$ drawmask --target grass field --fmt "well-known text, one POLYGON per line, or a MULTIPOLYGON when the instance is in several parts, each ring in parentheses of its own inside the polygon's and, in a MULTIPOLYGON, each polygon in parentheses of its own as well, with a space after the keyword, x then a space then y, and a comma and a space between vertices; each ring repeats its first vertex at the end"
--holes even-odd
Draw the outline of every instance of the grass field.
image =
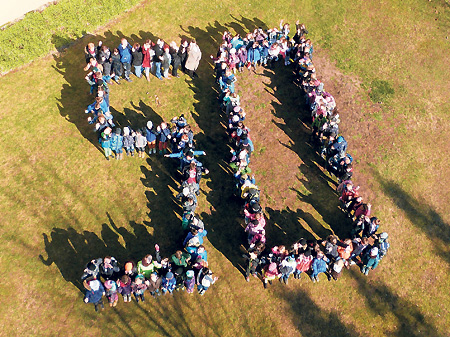
MULTIPOLYGON (((290 1, 247 3, 197 1, 183 4, 171 1, 146 1, 99 30, 83 38, 59 54, 49 55, 0 78, 0 116, 2 159, 0 163, 0 235, 2 239, 0 262, 6 272, 0 285, 0 335, 35 336, 70 336, 77 335, 138 336, 450 336, 450 268, 450 196, 446 136, 449 132, 448 69, 450 15, 448 1, 385 1, 381 3, 365 1, 290 1), (378 268, 365 278, 356 268, 345 272, 337 284, 323 280, 317 285, 304 278, 285 286, 277 283, 266 291, 256 279, 247 284, 242 274, 241 244, 245 239, 238 205, 231 197, 233 186, 226 164, 227 155, 226 138, 215 98, 217 94, 208 55, 215 52, 225 29, 241 33, 255 28, 276 26, 282 18, 293 24, 298 18, 306 24, 315 47, 314 62, 327 89, 336 97, 350 152, 357 161, 355 177, 390 236, 391 249, 378 268), (154 78, 149 85, 140 79, 111 88, 111 105, 119 125, 129 122, 138 126, 150 118, 155 123, 184 112, 195 130, 197 147, 208 152, 204 162, 211 172, 201 185, 200 212, 209 232, 207 246, 211 268, 221 278, 203 297, 182 293, 149 301, 139 307, 135 302, 96 314, 91 306, 83 304, 79 278, 85 262, 94 257, 110 254, 121 260, 136 259, 153 252, 153 245, 159 242, 164 256, 172 253, 181 237, 178 205, 174 197, 177 184, 175 162, 157 157, 127 158, 121 162, 106 162, 83 112, 91 100, 82 69, 84 64, 83 47, 102 38, 108 46, 116 46, 123 35, 133 42, 157 37, 177 41, 183 36, 196 38, 203 53, 198 79, 192 81, 186 77, 161 83, 154 78), (162 105, 155 105, 154 94, 159 96, 162 105)), ((330 177, 322 171, 320 158, 308 145, 308 119, 288 71, 281 67, 238 76, 238 86, 257 150, 251 165, 264 196, 263 203, 269 222, 269 242, 289 244, 301 236, 322 237, 333 232, 345 238, 350 225, 340 213, 330 177)))

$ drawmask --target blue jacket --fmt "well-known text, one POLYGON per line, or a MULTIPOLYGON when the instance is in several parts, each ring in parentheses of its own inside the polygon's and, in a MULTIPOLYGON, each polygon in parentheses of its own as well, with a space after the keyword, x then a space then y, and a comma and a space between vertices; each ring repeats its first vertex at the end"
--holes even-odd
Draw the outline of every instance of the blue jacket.
POLYGON ((175 288, 176 285, 176 281, 175 277, 171 277, 173 278, 169 280, 167 279, 163 276, 162 279, 162 289, 164 289, 170 292, 172 292, 175 288))
POLYGON ((123 148, 123 136, 119 135, 114 133, 111 138, 111 148, 114 152, 115 151, 119 150, 123 148))
POLYGON ((124 48, 123 49, 122 45, 121 43, 118 47, 119 53, 121 57, 120 61, 123 63, 131 63, 132 57, 131 50, 132 48, 130 44, 129 44, 124 48))
MULTIPOLYGON (((198 232, 195 236, 196 237, 199 239, 199 244, 203 244, 203 239, 206 235, 207 237, 207 230, 203 230, 202 232, 198 232)), ((183 242, 183 246, 187 246, 186 245, 190 239, 194 237, 194 235, 190 232, 189 232, 186 237, 184 241, 183 242)))
POLYGON ((363 260, 363 264, 368 267, 374 269, 378 266, 380 260, 378 255, 375 257, 371 257, 370 255, 370 251, 369 249, 365 255, 364 254, 363 260))
POLYGON ((312 269, 315 274, 326 272, 327 268, 326 257, 322 258, 314 258, 312 265, 312 269))
POLYGON ((111 148, 111 137, 109 136, 108 135, 106 139, 102 137, 100 137, 99 141, 102 148, 111 148))
POLYGON ((156 140, 156 135, 154 131, 149 129, 146 127, 145 126, 146 137, 148 142, 152 142, 156 140))
POLYGON ((86 298, 88 299, 88 303, 97 303, 102 297, 105 290, 103 286, 100 281, 100 286, 98 290, 96 291, 90 290, 86 290, 85 295, 85 300, 86 298))
POLYGON ((168 138, 169 135, 171 134, 169 128, 164 128, 166 129, 161 129, 157 134, 159 137, 159 141, 162 142, 167 142, 168 138))

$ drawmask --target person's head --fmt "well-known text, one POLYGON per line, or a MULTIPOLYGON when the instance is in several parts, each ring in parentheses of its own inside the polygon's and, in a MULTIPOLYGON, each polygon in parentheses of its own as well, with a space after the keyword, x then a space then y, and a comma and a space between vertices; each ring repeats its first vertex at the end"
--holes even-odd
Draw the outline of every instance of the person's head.
POLYGON ((105 258, 104 256, 103 263, 106 264, 111 264, 112 260, 112 257, 110 256, 106 256, 105 258))
POLYGON ((191 234, 195 236, 196 235, 198 234, 198 229, 192 228, 191 230, 191 234))
POLYGON ((196 40, 194 39, 193 38, 190 42, 191 45, 196 45, 196 40))
POLYGON ((166 129, 167 128, 167 124, 164 122, 162 122, 161 125, 161 129, 166 129))
POLYGON ((125 274, 132 274, 133 270, 133 263, 131 262, 126 262, 124 266, 124 270, 125 274))
POLYGON ((175 255, 177 259, 180 259, 182 256, 182 252, 183 251, 180 250, 176 251, 175 255))
POLYGON ((145 266, 149 265, 152 261, 152 255, 148 254, 142 259, 142 262, 145 266))
POLYGON ((90 42, 92 43, 88 43, 87 46, 87 47, 89 51, 93 51, 95 50, 95 46, 94 43, 90 42))
POLYGON ((124 38, 121 39, 121 44, 122 46, 126 46, 128 43, 126 39, 124 38))
POLYGON ((115 47, 113 52, 115 55, 119 54, 119 50, 116 48, 115 47))
POLYGON ((199 245, 201 246, 198 246, 197 252, 199 253, 203 253, 205 251, 205 247, 203 245, 199 245))
MULTIPOLYGON (((190 169, 192 170, 196 169, 196 163, 195 162, 191 162, 190 165, 190 169)), ((187 135, 186 136, 187 138, 187 135)))
POLYGON ((98 121, 100 124, 104 124, 106 121, 106 119, 104 115, 103 114, 99 114, 98 117, 98 121))
POLYGON ((337 238, 335 237, 337 236, 331 235, 327 238, 328 240, 331 244, 336 244, 337 242, 337 238))
POLYGON ((139 276, 136 276, 135 280, 135 284, 138 285, 142 284, 143 282, 143 276, 141 275, 137 275, 139 276))
POLYGON ((364 245, 368 245, 369 241, 370 240, 366 237, 364 237, 361 239, 361 243, 364 245))
POLYGON ((123 275, 121 278, 122 283, 127 284, 129 281, 129 276, 127 275, 123 275))
POLYGON ((157 273, 152 273, 150 276, 150 280, 154 282, 157 281, 158 277, 157 273))
POLYGON ((133 46, 134 50, 138 50, 140 48, 140 44, 136 42, 136 44, 135 42, 133 46))

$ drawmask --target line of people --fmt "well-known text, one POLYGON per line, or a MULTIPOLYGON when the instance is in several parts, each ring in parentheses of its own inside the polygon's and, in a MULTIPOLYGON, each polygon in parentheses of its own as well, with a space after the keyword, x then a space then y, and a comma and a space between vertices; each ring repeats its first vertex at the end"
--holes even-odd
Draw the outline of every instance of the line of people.
POLYGON ((169 257, 161 258, 159 246, 155 244, 155 259, 148 253, 137 264, 131 260, 121 264, 112 256, 94 259, 86 264, 82 277, 85 293, 84 302, 93 303, 96 311, 104 308, 103 298, 106 294, 110 307, 116 307, 120 293, 125 302, 130 302, 133 296, 137 303, 145 301, 146 290, 154 297, 183 289, 192 294, 196 286, 199 294, 203 295, 206 291, 217 279, 208 267, 207 253, 203 241, 207 234, 203 221, 195 213, 202 175, 210 173, 196 157, 207 153, 195 150, 194 135, 184 115, 172 118, 170 123, 163 122, 155 128, 152 121, 147 121, 146 125, 135 129, 130 126, 116 129, 109 107, 109 86, 112 78, 117 84, 123 67, 125 80, 130 81, 130 69, 133 64, 137 78, 142 77, 142 69, 148 81, 150 69, 154 69, 156 77, 162 79, 160 72, 161 64, 164 70, 163 75, 167 79, 170 64, 172 67, 172 76, 177 77, 177 71, 179 66, 192 77, 197 76, 195 72, 201 57, 201 53, 194 39, 188 44, 183 39, 180 50, 173 41, 168 48, 161 39, 154 45, 148 40, 141 49, 137 43, 132 46, 123 38, 121 44, 111 56, 108 48, 100 42, 97 48, 91 42, 85 47, 86 64, 85 70, 92 70, 85 78, 91 86, 91 93, 95 94, 95 101, 86 108, 86 113, 92 114, 88 119, 89 124, 94 124, 101 145, 108 160, 113 153, 116 159, 123 159, 123 152, 132 157, 136 151, 139 157, 144 158, 147 147, 149 156, 158 152, 165 157, 178 158, 180 164, 179 169, 181 177, 180 192, 176 197, 180 202, 182 213, 181 227, 185 232, 185 238, 179 245, 179 250, 169 257), (168 55, 172 55, 169 61, 163 62, 168 55))
POLYGON ((264 30, 260 27, 242 37, 238 34, 233 35, 229 32, 225 32, 222 37, 223 41, 216 55, 211 57, 215 64, 216 81, 220 88, 219 100, 220 108, 226 113, 228 120, 227 131, 232 145, 230 166, 234 172, 237 193, 243 201, 243 210, 248 238, 248 253, 243 256, 246 260, 246 280, 250 282, 250 276, 261 277, 265 288, 276 278, 287 284, 290 276, 299 279, 304 271, 308 274, 313 282, 319 282, 319 273, 326 273, 328 280, 337 280, 343 269, 358 264, 364 274, 368 275, 370 269, 375 269, 389 248, 388 236, 387 232, 379 233, 380 219, 371 216, 371 205, 363 203, 357 187, 350 180, 353 174, 352 157, 347 151, 347 143, 344 137, 339 134, 339 115, 334 97, 324 90, 324 84, 316 78, 316 70, 312 61, 313 47, 311 41, 305 37, 309 33, 303 24, 296 22, 295 35, 290 39, 290 25, 281 21, 280 27, 264 30), (260 191, 249 166, 254 147, 249 134, 250 130, 244 123, 246 114, 240 104, 240 95, 235 91, 236 71, 241 72, 246 68, 255 71, 260 67, 272 68, 278 63, 291 68, 295 77, 294 81, 305 95, 306 103, 311 112, 312 120, 312 132, 310 141, 318 145, 318 150, 325 159, 325 168, 339 180, 337 191, 341 194, 342 208, 354 221, 354 226, 347 239, 341 240, 334 234, 323 240, 310 240, 302 239, 296 242, 288 249, 284 246, 277 246, 267 249, 265 231, 266 221, 260 202, 260 191))
POLYGON ((192 142, 192 133, 188 125, 180 132, 180 128, 170 127, 164 122, 154 128, 150 121, 145 127, 134 130, 129 126, 122 128, 116 127, 110 109, 110 85, 115 82, 120 85, 120 76, 124 76, 125 80, 131 82, 130 76, 132 65, 137 78, 141 78, 143 73, 150 82, 150 71, 159 79, 170 79, 169 71, 172 66, 171 75, 179 78, 178 71, 179 67, 192 78, 197 76, 196 72, 201 58, 201 52, 195 40, 188 41, 183 39, 179 48, 173 40, 169 45, 159 38, 155 43, 147 39, 142 47, 137 42, 132 45, 123 37, 120 45, 111 52, 109 48, 100 41, 97 47, 93 43, 89 43, 85 48, 86 67, 83 69, 90 72, 84 77, 90 86, 90 93, 95 95, 94 102, 87 106, 85 113, 89 114, 88 123, 95 126, 94 130, 97 134, 100 145, 104 151, 105 157, 108 161, 112 157, 120 160, 124 158, 124 152, 129 156, 134 156, 135 151, 141 159, 145 157, 145 150, 147 146, 149 154, 156 153, 157 141, 160 154, 165 154, 170 143, 172 143, 172 149, 178 148, 184 149, 186 143, 192 142))

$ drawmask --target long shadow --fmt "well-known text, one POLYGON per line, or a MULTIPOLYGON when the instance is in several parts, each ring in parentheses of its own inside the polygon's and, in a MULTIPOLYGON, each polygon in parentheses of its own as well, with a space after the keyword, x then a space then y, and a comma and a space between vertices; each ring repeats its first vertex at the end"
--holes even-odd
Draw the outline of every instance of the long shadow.
MULTIPOLYGON (((120 31, 107 31, 102 35, 88 35, 78 40, 68 49, 61 50, 59 54, 53 55, 55 62, 54 69, 56 73, 63 77, 67 83, 63 85, 57 105, 60 115, 68 121, 76 126, 82 136, 89 141, 100 150, 97 137, 94 131, 94 126, 88 124, 87 119, 88 115, 84 113, 85 108, 94 101, 95 97, 89 94, 89 86, 84 79, 86 72, 82 70, 85 65, 84 52, 83 50, 87 43, 92 42, 96 45, 100 40, 112 50, 120 44, 121 38, 126 38, 129 42, 136 41, 142 42, 146 38, 156 39, 151 33, 140 31, 140 37, 134 34, 130 37, 126 36, 120 31)), ((150 119, 156 124, 162 121, 161 117, 157 115, 151 107, 147 105, 141 100, 138 103, 130 102, 134 109, 122 109, 122 103, 116 109, 114 106, 114 93, 116 85, 110 85, 110 109, 113 116, 115 124, 120 127, 131 126, 134 128, 139 128, 145 126, 145 122, 150 119)), ((53 37, 55 44, 59 37, 56 33, 53 37)))
POLYGON ((435 326, 417 309, 417 306, 396 294, 385 284, 380 284, 377 282, 368 283, 366 277, 355 269, 350 269, 351 276, 356 280, 360 295, 364 295, 367 303, 366 307, 375 314, 384 317, 388 314, 393 314, 398 320, 395 331, 386 331, 383 333, 387 336, 409 337, 430 336, 440 337, 441 336, 437 331, 435 326))
POLYGON ((425 201, 420 201, 414 198, 397 183, 391 180, 385 179, 377 170, 372 170, 372 174, 379 183, 385 195, 391 198, 395 205, 402 210, 412 224, 424 232, 434 243, 432 247, 436 254, 442 256, 450 265, 450 252, 447 247, 450 245, 450 225, 446 223, 440 214, 431 206, 425 201))
POLYGON ((344 324, 340 319, 337 313, 333 311, 329 312, 326 312, 318 306, 304 290, 298 289, 284 289, 276 290, 276 294, 290 304, 292 310, 295 314, 294 322, 303 336, 315 336, 319 337, 328 336, 348 336, 355 337, 360 336, 356 331, 355 327, 349 324, 344 324))
POLYGON ((216 21, 203 29, 190 26, 182 29, 188 35, 195 38, 202 51, 203 56, 198 70, 199 78, 189 81, 189 85, 197 103, 194 103, 195 113, 193 117, 200 128, 203 132, 196 134, 197 147, 206 151, 207 157, 202 160, 210 172, 208 178, 207 185, 210 190, 206 196, 208 202, 211 206, 210 210, 201 214, 209 233, 208 238, 212 245, 226 256, 229 261, 237 268, 242 271, 242 253, 240 249, 241 242, 245 242, 245 235, 242 227, 243 219, 238 216, 242 205, 233 197, 234 191, 234 178, 229 173, 227 158, 229 154, 228 140, 226 130, 222 124, 225 118, 218 106, 218 93, 213 75, 213 65, 208 55, 216 55, 218 47, 222 42, 221 33, 229 29, 225 26, 216 21))
POLYGON ((267 239, 267 245, 271 246, 283 244, 287 247, 299 239, 304 238, 308 240, 312 240, 321 238, 325 238, 333 232, 326 228, 322 224, 315 219, 313 215, 300 209, 292 210, 288 207, 287 209, 277 210, 266 206, 265 211, 271 225, 267 227, 266 233, 267 239))
MULTIPOLYGON (((292 83, 292 75, 289 67, 282 66, 279 61, 273 70, 265 70, 259 76, 268 77, 270 81, 266 86, 266 91, 271 94, 274 98, 271 103, 273 110, 272 114, 283 122, 271 121, 290 138, 290 142, 282 145, 296 154, 302 162, 299 168, 302 178, 298 178, 307 192, 305 192, 293 189, 301 201, 310 204, 322 217, 325 222, 330 225, 331 230, 337 235, 342 238, 348 235, 351 228, 351 224, 344 214, 338 210, 339 203, 337 194, 334 189, 336 183, 322 168, 324 161, 318 154, 316 149, 311 146, 308 141, 309 135, 311 131, 307 125, 310 117, 305 105, 302 92, 299 88, 296 89, 292 83), (293 95, 292 90, 298 90, 298 95, 293 95), (293 110, 292 107, 298 107, 293 110)), ((322 236, 325 229, 318 228, 319 231, 318 236, 322 236)))

